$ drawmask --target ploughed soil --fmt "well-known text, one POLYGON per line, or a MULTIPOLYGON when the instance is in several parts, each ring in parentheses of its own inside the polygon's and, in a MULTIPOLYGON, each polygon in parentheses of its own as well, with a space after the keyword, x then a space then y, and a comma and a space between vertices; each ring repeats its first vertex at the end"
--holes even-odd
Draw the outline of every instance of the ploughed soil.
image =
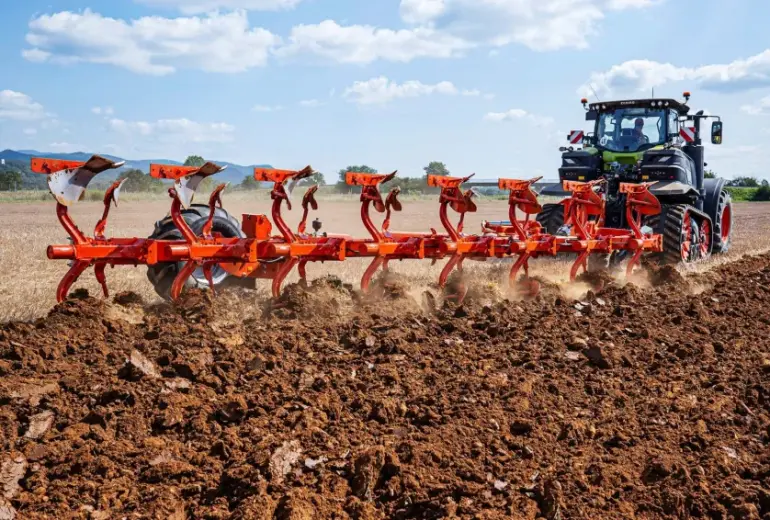
POLYGON ((691 279, 663 270, 649 277, 654 287, 620 286, 607 279, 600 289, 575 301, 550 290, 530 302, 469 298, 461 308, 428 296, 418 303, 395 280, 383 284, 377 300, 362 298, 351 287, 329 280, 287 290, 277 307, 246 307, 236 294, 188 293, 178 305, 145 306, 134 294, 121 294, 107 302, 78 293, 35 323, 6 323, 0 330, 0 519, 181 519, 582 518, 664 518, 755 519, 770 517, 770 255, 747 257, 691 279))

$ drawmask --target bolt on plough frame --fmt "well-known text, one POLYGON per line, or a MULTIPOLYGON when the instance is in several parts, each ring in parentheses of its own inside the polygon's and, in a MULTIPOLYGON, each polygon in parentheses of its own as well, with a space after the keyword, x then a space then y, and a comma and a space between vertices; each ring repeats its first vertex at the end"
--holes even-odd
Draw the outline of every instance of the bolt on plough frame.
MULTIPOLYGON (((70 267, 57 287, 57 301, 62 302, 79 276, 91 265, 106 297, 108 293, 105 266, 176 263, 182 264, 173 282, 169 297, 177 300, 193 272, 200 268, 213 291, 212 268, 218 266, 234 277, 272 280, 272 296, 280 297, 282 283, 296 266, 302 283, 306 283, 308 262, 344 261, 350 258, 371 258, 360 283, 362 291, 369 292, 374 275, 381 269, 387 270, 391 260, 447 260, 439 276, 439 286, 444 289, 453 270, 462 271, 464 260, 512 259, 508 283, 522 294, 534 296, 540 285, 528 275, 529 259, 570 253, 577 255, 570 272, 570 279, 574 281, 580 269, 588 270, 587 256, 622 250, 631 252, 627 274, 638 264, 642 253, 663 251, 662 235, 643 232, 642 218, 660 213, 661 205, 645 184, 621 184, 621 191, 627 198, 626 216, 631 230, 604 227, 604 198, 594 190, 601 181, 585 182, 564 181, 564 189, 573 195, 564 200, 566 235, 545 234, 539 224, 529 218, 542 210, 532 186, 537 180, 499 179, 498 188, 509 192, 509 222, 502 224, 482 223, 481 234, 464 234, 463 225, 466 213, 477 211, 473 190, 462 191, 462 184, 472 177, 427 176, 427 185, 439 188, 439 217, 445 232, 402 232, 390 230, 391 214, 402 210, 398 188, 392 188, 384 199, 380 187, 397 175, 347 172, 346 184, 360 187, 361 219, 370 236, 361 238, 340 234, 308 234, 306 228, 310 209, 317 210, 316 185, 309 187, 302 200, 303 215, 295 232, 282 219, 283 203, 291 211, 291 192, 298 182, 314 174, 310 166, 298 171, 254 168, 254 180, 273 183, 271 219, 263 214, 243 214, 241 224, 244 237, 226 237, 211 231, 216 207, 222 207, 221 195, 227 184, 219 184, 210 195, 208 216, 197 234, 183 217, 183 209, 189 207, 202 180, 225 169, 209 161, 200 167, 151 164, 150 176, 175 181, 168 191, 172 200, 170 215, 182 238, 172 239, 106 237, 104 233, 111 204, 117 205, 122 181, 116 181, 105 191, 103 216, 96 225, 92 238, 83 234, 67 212, 69 207, 82 198, 89 183, 99 173, 124 165, 96 155, 84 162, 32 158, 32 171, 48 175, 48 186, 57 202, 57 216, 70 237, 70 244, 48 246, 47 258, 71 260, 70 267), (371 208, 385 217, 379 227, 372 221, 371 208), (460 216, 455 225, 449 216, 449 208, 460 216), (517 281, 517 274, 523 269, 524 275, 517 281), (272 234, 274 224, 279 234, 272 234)), ((462 303, 468 289, 461 283, 447 298, 462 303)))

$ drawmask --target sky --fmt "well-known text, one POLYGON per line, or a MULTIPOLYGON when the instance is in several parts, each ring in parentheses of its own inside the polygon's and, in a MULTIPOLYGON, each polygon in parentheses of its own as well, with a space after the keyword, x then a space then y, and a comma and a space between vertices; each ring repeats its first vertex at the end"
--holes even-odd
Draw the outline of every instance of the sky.
POLYGON ((362 163, 382 171, 417 177, 430 161, 443 161, 456 176, 476 173, 477 178, 557 176, 561 147, 570 130, 589 130, 579 98, 622 99, 655 96, 680 99, 684 89, 692 92, 690 106, 724 118, 724 145, 707 145, 707 166, 726 178, 747 174, 770 179, 762 151, 770 139, 770 34, 761 20, 770 20, 770 3, 765 0, 718 1, 650 0, 55 0, 1 1, 0 9, 0 148, 112 154, 131 159, 182 159, 191 154, 243 164, 268 163, 279 168, 300 168, 309 164, 333 181, 337 170, 362 163))

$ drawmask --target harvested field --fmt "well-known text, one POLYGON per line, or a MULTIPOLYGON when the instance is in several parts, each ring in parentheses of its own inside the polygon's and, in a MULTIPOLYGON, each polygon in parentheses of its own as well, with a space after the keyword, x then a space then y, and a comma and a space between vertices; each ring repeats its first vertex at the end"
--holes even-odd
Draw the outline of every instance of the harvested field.
MULTIPOLYGON (((30 203, 0 204, 0 216, 4 224, 0 232, 0 264, 3 268, 0 278, 0 321, 33 319, 45 315, 55 303, 55 288, 67 268, 66 261, 48 261, 45 251, 48 244, 66 243, 67 237, 56 218, 53 201, 30 203)), ((698 271, 716 262, 731 261, 746 253, 770 250, 770 239, 756 230, 770 228, 770 205, 759 203, 736 203, 732 250, 730 254, 694 268, 698 271)), ((166 198, 146 201, 127 200, 112 210, 107 231, 107 236, 150 236, 155 221, 167 214, 171 202, 166 198)), ((345 200, 319 200, 320 208, 316 214, 324 222, 324 231, 368 236, 359 218, 360 205, 356 196, 345 200)), ((404 210, 393 217, 393 228, 406 231, 424 231, 431 227, 441 230, 436 197, 404 201, 404 210)), ((119 267, 107 270, 108 285, 113 292, 136 291, 146 302, 158 301, 146 277, 146 268, 119 267)), ((436 281, 441 265, 430 267, 430 262, 406 261, 392 263, 393 270, 405 276, 417 294, 436 281)), ((341 263, 330 262, 307 266, 310 279, 332 274, 349 283, 357 284, 367 264, 367 260, 354 259, 341 263)), ((225 193, 225 207, 239 219, 242 213, 269 213, 269 201, 264 194, 225 193)), ((507 219, 507 200, 483 199, 478 202, 478 212, 467 214, 466 230, 471 233, 478 231, 482 220, 507 219)), ((77 224, 89 234, 102 211, 102 203, 84 201, 74 206, 71 211, 77 224)), ((532 263, 534 275, 562 283, 568 279, 568 263, 542 259, 532 263)), ((478 279, 494 282, 504 282, 504 270, 470 261, 467 266, 470 273, 478 272, 478 279)), ((100 290, 92 271, 87 271, 75 285, 98 295, 100 290)), ((300 219, 301 210, 284 212, 293 228, 300 219)), ((269 283, 262 281, 260 285, 267 290, 269 283)), ((297 281, 295 272, 287 281, 297 281)), ((199 200, 206 200, 205 196, 199 194, 199 200)))

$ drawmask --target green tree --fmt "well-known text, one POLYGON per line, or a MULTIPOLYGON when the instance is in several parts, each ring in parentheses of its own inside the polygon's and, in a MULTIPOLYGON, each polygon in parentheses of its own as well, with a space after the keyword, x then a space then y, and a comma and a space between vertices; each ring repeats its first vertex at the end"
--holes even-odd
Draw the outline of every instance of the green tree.
POLYGON ((23 179, 21 173, 15 170, 6 170, 4 171, 0 171, 0 191, 9 191, 22 188, 22 183, 23 179))
POLYGON ((732 180, 727 183, 728 186, 741 187, 746 187, 755 188, 760 186, 759 182, 756 178, 752 177, 744 176, 736 177, 732 180))
POLYGON ((435 161, 431 161, 427 166, 422 168, 425 172, 425 178, 429 175, 448 176, 450 173, 446 166, 443 162, 435 161))
POLYGON ((717 178, 716 177, 715 171, 714 173, 713 170, 705 170, 704 173, 704 178, 709 179, 717 178))
POLYGON ((201 156, 195 155, 191 155, 186 158, 186 159, 184 163, 185 166, 194 166, 198 167, 203 165, 206 161, 201 156))
POLYGON ((335 186, 338 192, 347 192, 351 187, 346 184, 345 180, 347 172, 370 173, 377 173, 377 170, 370 167, 366 165, 362 165, 358 166, 348 166, 347 168, 339 170, 338 175, 338 181, 335 186))
POLYGON ((424 193, 436 193, 440 191, 438 188, 432 188, 427 186, 427 181, 428 175, 448 176, 450 173, 443 162, 435 161, 431 161, 426 167, 422 167, 425 173, 421 179, 421 183, 419 187, 415 186, 414 188, 416 191, 420 191, 424 193))
POLYGON ((253 175, 248 175, 243 178, 241 183, 239 184, 238 188, 242 190, 254 190, 259 188, 259 182, 255 179, 253 175))
POLYGON ((127 179, 124 187, 127 191, 142 192, 159 192, 163 190, 164 186, 161 180, 153 178, 142 171, 138 169, 127 169, 120 173, 117 180, 127 179))
POLYGON ((758 188, 752 197, 752 200, 757 201, 770 201, 770 185, 764 184, 758 188))

